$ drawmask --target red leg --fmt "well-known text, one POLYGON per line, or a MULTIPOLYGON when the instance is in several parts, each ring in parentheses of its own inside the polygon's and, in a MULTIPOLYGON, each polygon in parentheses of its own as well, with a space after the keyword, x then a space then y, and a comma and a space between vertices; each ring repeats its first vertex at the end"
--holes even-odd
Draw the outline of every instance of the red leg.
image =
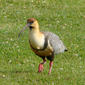
POLYGON ((48 74, 50 74, 52 69, 53 61, 50 61, 49 66, 50 66, 48 74))
POLYGON ((43 68, 43 64, 47 63, 46 62, 45 58, 42 63, 39 64, 38 71, 39 72, 43 71, 44 67, 43 68))

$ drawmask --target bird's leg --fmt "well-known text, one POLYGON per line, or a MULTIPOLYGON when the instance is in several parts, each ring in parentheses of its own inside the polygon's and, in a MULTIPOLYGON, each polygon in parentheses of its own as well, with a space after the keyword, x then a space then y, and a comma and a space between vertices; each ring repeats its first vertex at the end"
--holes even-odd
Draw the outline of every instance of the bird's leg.
POLYGON ((47 60, 43 59, 43 62, 39 64, 38 71, 39 72, 43 71, 44 67, 43 66, 44 63, 45 65, 46 61, 47 60))
POLYGON ((52 69, 53 61, 50 61, 49 66, 50 66, 48 74, 50 74, 52 69))

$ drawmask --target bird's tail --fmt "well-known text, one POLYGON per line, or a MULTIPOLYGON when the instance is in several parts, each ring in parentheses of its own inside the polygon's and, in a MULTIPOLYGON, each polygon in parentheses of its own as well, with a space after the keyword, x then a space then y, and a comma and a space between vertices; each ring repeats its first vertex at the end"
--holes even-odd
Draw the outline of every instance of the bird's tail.
POLYGON ((67 47, 64 51, 68 51, 67 47))

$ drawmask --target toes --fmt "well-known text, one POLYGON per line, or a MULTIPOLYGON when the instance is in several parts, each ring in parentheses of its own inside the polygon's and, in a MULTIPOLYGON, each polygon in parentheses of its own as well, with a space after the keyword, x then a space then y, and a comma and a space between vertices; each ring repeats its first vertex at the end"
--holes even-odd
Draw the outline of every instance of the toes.
POLYGON ((51 73, 49 70, 48 74, 50 75, 51 73))

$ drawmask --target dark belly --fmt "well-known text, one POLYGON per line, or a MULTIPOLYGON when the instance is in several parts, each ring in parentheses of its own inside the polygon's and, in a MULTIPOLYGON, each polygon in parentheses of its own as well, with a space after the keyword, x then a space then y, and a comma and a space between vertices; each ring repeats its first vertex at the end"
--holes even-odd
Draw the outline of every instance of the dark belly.
POLYGON ((53 53, 53 51, 49 49, 41 50, 40 51, 38 50, 32 49, 35 54, 39 56, 51 56, 53 53))
POLYGON ((37 50, 36 50, 32 48, 32 51, 37 55, 43 59, 47 58, 48 60, 53 61, 54 57, 54 53, 52 49, 45 48, 47 49, 43 50, 39 50, 41 51, 37 50))

